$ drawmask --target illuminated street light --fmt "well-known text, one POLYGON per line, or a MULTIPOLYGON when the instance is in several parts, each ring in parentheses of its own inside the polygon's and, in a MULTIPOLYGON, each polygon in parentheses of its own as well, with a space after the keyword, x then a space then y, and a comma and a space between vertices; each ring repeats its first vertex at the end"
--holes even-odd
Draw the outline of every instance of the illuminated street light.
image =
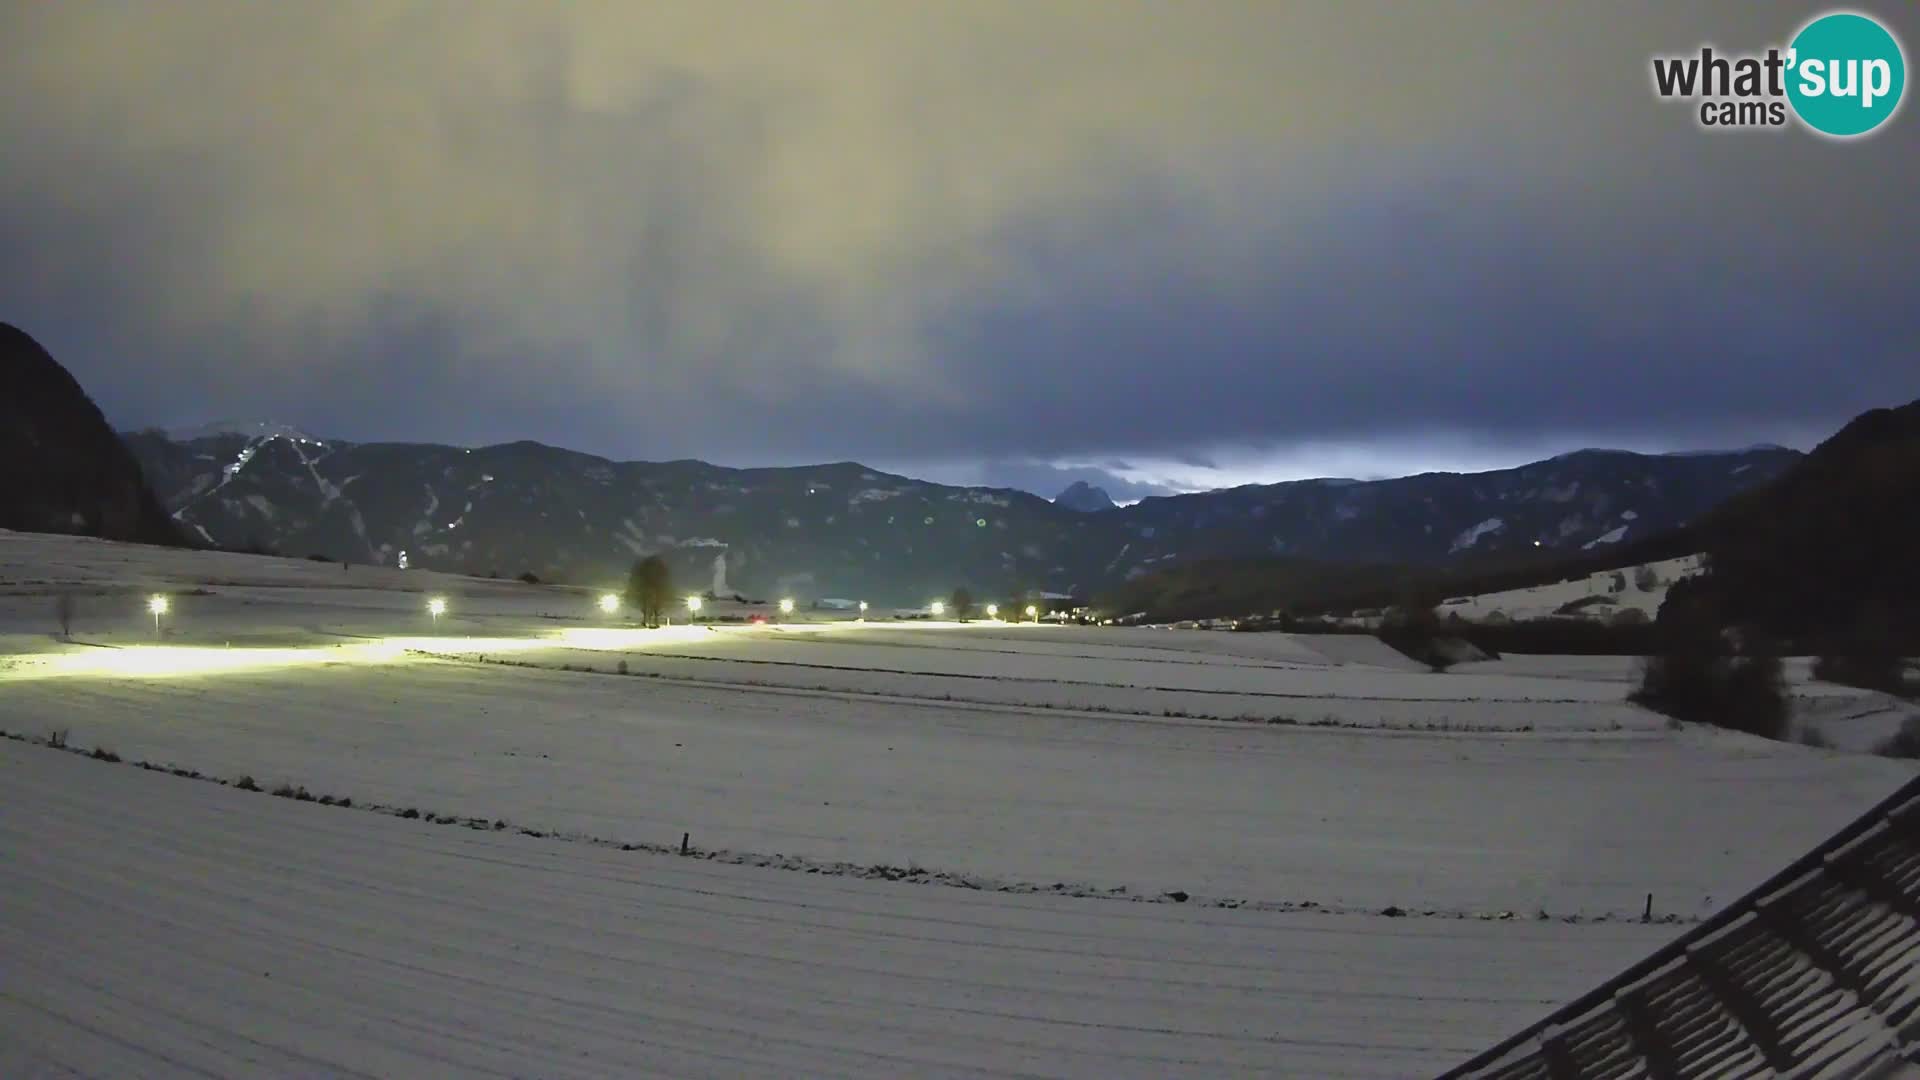
POLYGON ((945 604, 941 601, 936 600, 930 604, 929 609, 931 614, 937 616, 944 614, 945 610, 945 604))
POLYGON ((703 601, 701 597, 697 595, 691 595, 686 598, 685 604, 691 616, 697 617, 702 608, 703 601))
POLYGON ((1026 616, 1030 619, 1036 618, 1038 613, 1035 605, 1028 605, 1025 609, 1026 616))
POLYGON ((620 604, 619 597, 614 593, 605 593, 600 596, 598 603, 600 610, 604 613, 611 615, 618 611, 620 604))
POLYGON ((779 602, 778 606, 781 613, 786 614, 790 614, 794 611, 795 603, 792 598, 782 598, 779 602))
POLYGON ((433 622, 437 628, 437 619, 447 611, 447 601, 442 597, 431 597, 428 602, 428 610, 433 622))
POLYGON ((998 605, 990 603, 985 608, 985 612, 989 618, 997 618, 998 614, 998 605))
POLYGON ((162 616, 169 610, 169 602, 167 597, 157 594, 149 598, 147 609, 154 617, 156 638, 160 633, 162 616))

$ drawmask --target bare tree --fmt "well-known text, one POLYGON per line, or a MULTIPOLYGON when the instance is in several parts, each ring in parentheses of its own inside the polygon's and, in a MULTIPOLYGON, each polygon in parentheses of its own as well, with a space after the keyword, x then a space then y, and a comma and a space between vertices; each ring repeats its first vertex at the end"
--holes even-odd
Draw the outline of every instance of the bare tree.
POLYGON ((76 603, 75 598, 70 591, 63 590, 56 594, 55 606, 60 635, 63 639, 72 640, 72 624, 75 613, 76 603))
POLYGON ((657 554, 636 561, 630 573, 626 599, 628 604, 640 611, 644 626, 657 627, 668 605, 671 592, 670 570, 663 558, 657 554))

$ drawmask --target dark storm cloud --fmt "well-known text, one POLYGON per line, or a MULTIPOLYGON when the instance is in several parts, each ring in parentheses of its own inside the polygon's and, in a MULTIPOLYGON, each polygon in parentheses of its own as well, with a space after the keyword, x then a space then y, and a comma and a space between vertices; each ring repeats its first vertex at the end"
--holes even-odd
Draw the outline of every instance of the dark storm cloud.
MULTIPOLYGON (((1777 45, 1815 11, 1790 4, 1663 5, 1111 4, 597 5, 19 6, 0 16, 0 139, 13 150, 0 178, 0 314, 48 343, 122 424, 189 424, 220 416, 271 416, 335 436, 480 442, 529 437, 620 457, 695 456, 735 464, 850 458, 1054 492, 1085 477, 1124 499, 1174 486, 1296 475, 1484 466, 1590 443, 1659 448, 1815 439, 1860 409, 1920 396, 1915 114, 1865 143, 1832 144, 1798 131, 1709 135, 1648 86, 1652 53, 1777 45)), ((1912 48, 1920 29, 1904 9, 1882 12, 1912 48)))

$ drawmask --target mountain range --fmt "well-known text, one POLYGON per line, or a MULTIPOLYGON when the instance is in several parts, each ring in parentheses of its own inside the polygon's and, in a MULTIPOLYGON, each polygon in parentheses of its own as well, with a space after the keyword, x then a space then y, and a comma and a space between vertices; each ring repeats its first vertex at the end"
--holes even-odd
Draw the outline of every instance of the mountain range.
POLYGON ((0 527, 235 548, 464 572, 589 583, 616 582, 641 555, 663 554, 683 588, 916 605, 963 584, 982 597, 1026 590, 1085 596, 1183 564, 1282 557, 1291 562, 1460 567, 1610 550, 1665 533, 1791 468, 1804 455, 1772 446, 1725 453, 1662 455, 1588 449, 1511 469, 1471 474, 1437 473, 1377 481, 1305 480, 1148 499, 1118 508, 1098 488, 1075 486, 1053 502, 1023 491, 929 483, 848 462, 798 467, 735 469, 695 461, 619 462, 528 441, 479 447, 338 441, 275 422, 224 423, 187 431, 114 434, 77 382, 27 334, 0 323, 0 447, 11 467, 0 474, 0 527))
POLYGON ((1683 456, 1587 450, 1512 469, 1473 474, 1435 473, 1380 481, 1308 480, 1147 499, 1124 508, 1100 507, 1096 488, 1056 502, 1014 489, 941 486, 847 462, 803 467, 734 469, 694 461, 620 462, 530 442, 478 447, 323 440, 280 424, 254 424, 177 438, 156 431, 127 434, 125 439, 163 503, 190 536, 210 544, 393 565, 404 551, 410 566, 583 582, 616 579, 636 557, 660 552, 684 586, 917 604, 961 584, 984 596, 1025 589, 1084 595, 1181 561, 1275 555, 1357 562, 1440 564, 1529 551, 1591 551, 1674 527, 1792 465, 1802 455, 1779 447, 1683 456))

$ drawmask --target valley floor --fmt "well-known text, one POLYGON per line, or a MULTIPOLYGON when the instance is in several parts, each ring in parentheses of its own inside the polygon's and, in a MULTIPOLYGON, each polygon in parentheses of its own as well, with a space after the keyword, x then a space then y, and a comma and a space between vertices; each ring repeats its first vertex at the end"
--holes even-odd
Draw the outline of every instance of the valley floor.
POLYGON ((1481 1048, 1673 934, 1673 926, 1431 921, 1128 904, 805 875, 439 825, 280 799, 1 741, 0 863, 10 868, 0 898, 0 1076, 330 1075, 1125 1076, 1203 1075, 1404 1076, 1435 1072, 1481 1048))
MULTIPOLYGON (((851 622, 639 631, 595 615, 586 591, 0 533, 0 730, 127 758, 118 764, 0 740, 0 1073, 684 1074, 1405 1075, 1435 1071, 1498 1039, 1725 905, 1911 777, 1910 764, 1667 725, 1625 701, 1624 662, 1522 657, 1431 675, 1369 639, 1092 628, 851 622), (354 800, 355 810, 322 806, 134 768, 134 761, 354 800), (53 593, 81 594, 72 643, 50 633, 53 593), (175 599, 158 635, 140 605, 149 591, 175 599), (394 816, 405 809, 502 826, 484 831, 394 816), (448 597, 446 617, 424 617, 425 595, 448 597), (1659 921, 1638 922, 1649 892, 1659 921)), ((1803 686, 1838 710, 1856 700, 1803 686)))

